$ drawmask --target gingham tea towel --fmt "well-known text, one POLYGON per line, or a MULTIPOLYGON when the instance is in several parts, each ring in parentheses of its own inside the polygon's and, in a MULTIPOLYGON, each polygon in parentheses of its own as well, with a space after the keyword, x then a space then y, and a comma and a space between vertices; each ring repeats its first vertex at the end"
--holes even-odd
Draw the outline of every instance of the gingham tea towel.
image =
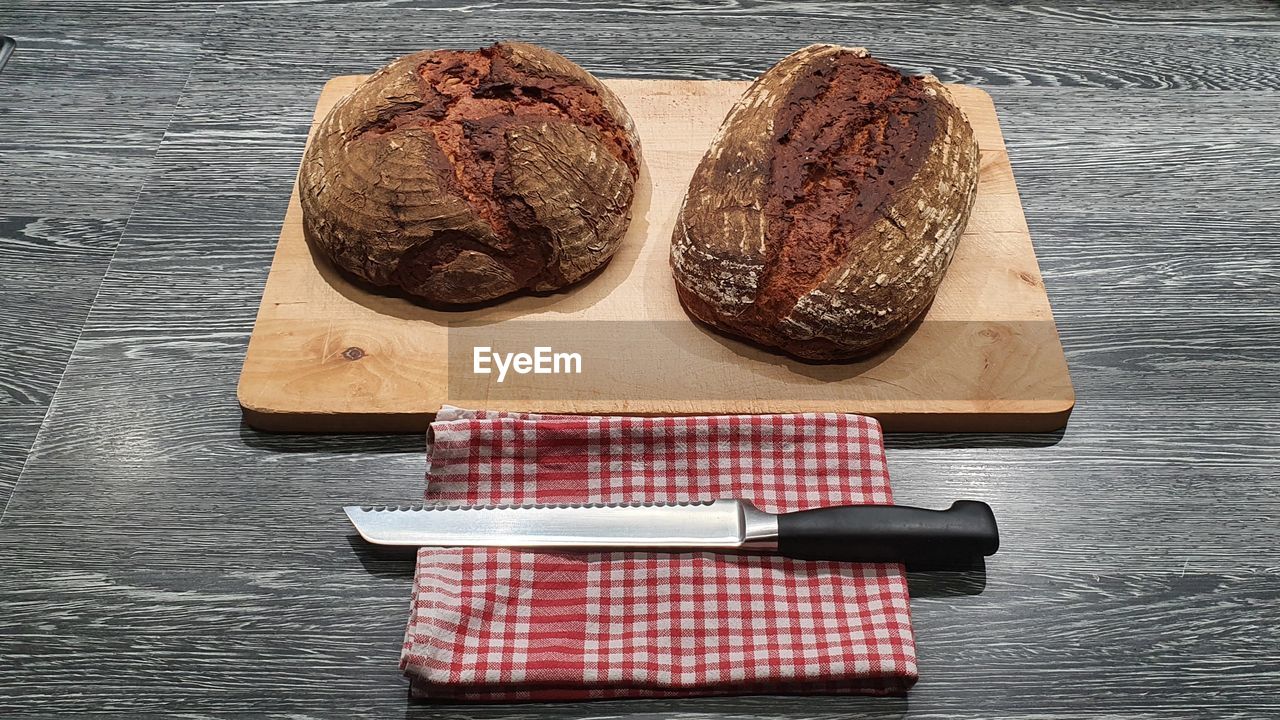
MULTIPOLYGON (((400 663, 418 697, 487 702, 760 693, 902 693, 916 682, 917 671, 906 584, 901 565, 802 561, 779 557, 704 553, 565 553, 426 548, 419 550, 411 612, 400 663)), ((682 501, 746 498, 769 512, 786 512, 830 505, 891 502, 880 428, 875 420, 857 415, 825 414, 643 418, 503 414, 446 407, 433 425, 426 502, 453 504, 682 501)))

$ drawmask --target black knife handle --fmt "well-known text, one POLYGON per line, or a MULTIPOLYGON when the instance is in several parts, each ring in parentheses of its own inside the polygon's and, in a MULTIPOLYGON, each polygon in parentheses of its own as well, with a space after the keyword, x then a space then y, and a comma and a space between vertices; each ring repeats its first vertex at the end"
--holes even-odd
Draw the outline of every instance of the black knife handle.
POLYGON ((8 61, 11 54, 16 47, 16 43, 13 39, 6 36, 0 36, 0 70, 3 70, 8 61))
POLYGON ((998 529, 991 509, 986 503, 962 499, 943 511, 892 505, 864 505, 821 508, 778 515, 778 552, 782 555, 800 559, 869 562, 900 562, 919 569, 966 565, 996 552, 999 545, 998 529))

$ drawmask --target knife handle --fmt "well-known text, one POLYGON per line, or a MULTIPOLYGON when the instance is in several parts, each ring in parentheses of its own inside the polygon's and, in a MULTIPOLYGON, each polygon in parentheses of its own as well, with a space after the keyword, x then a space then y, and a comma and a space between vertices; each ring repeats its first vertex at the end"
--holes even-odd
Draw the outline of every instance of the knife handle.
POLYGON ((778 553, 798 559, 905 563, 915 569, 961 566, 995 553, 999 545, 998 529, 991 509, 985 502, 962 500, 941 511, 895 505, 864 505, 821 508, 778 515, 778 553))
POLYGON ((4 69, 13 51, 17 47, 16 43, 13 39, 6 36, 0 35, 0 70, 4 69))

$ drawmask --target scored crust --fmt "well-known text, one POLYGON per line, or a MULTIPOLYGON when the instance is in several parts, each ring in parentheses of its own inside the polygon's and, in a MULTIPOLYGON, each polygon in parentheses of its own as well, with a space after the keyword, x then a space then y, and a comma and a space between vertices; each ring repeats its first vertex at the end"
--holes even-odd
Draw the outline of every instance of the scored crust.
POLYGON ((639 147, 632 120, 617 97, 586 71, 550 50, 523 43, 503 42, 479 51, 427 51, 403 57, 380 69, 335 106, 319 125, 306 153, 299 176, 304 232, 309 241, 341 268, 374 285, 395 287, 435 304, 465 304, 495 299, 522 290, 553 290, 575 282, 610 260, 626 231, 639 165, 639 147))
POLYGON ((873 59, 862 49, 816 44, 788 56, 759 78, 732 109, 694 175, 672 236, 671 263, 681 301, 694 317, 725 330, 804 358, 821 361, 867 355, 904 330, 928 308, 968 218, 976 193, 978 151, 971 129, 943 86, 930 76, 908 78, 873 59))

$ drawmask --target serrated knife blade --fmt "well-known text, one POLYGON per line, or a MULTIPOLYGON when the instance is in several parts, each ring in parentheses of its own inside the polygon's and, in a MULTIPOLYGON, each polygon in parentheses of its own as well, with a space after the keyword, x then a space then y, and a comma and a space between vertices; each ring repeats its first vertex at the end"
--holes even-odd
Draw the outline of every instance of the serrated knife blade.
POLYGON ((771 549, 776 546, 777 518, 740 500, 719 500, 711 502, 671 504, 600 504, 509 506, 351 506, 343 508, 360 535, 368 542, 384 545, 413 546, 475 546, 576 549, 610 548, 743 549, 771 549))
POLYGON ((990 507, 979 501, 958 501, 944 511, 889 505, 859 505, 819 508, 783 514, 765 513, 746 500, 722 499, 709 502, 678 504, 607 504, 507 506, 348 506, 343 509, 361 536, 369 543, 398 546, 488 547, 571 550, 747 551, 773 551, 792 558, 870 562, 903 562, 919 568, 964 565, 998 550, 998 530, 990 507))

